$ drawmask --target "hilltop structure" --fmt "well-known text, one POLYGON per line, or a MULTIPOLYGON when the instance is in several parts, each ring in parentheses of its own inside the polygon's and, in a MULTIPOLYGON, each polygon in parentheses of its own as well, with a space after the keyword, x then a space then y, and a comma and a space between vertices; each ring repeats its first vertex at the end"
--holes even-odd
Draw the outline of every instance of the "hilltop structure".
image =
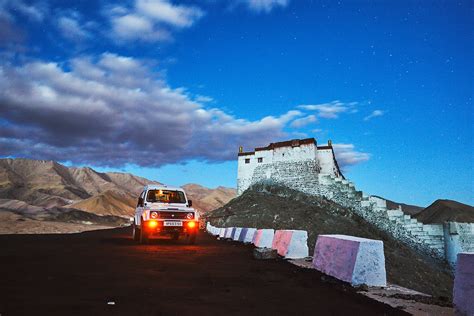
POLYGON ((271 179, 278 182, 283 182, 294 185, 309 185, 314 184, 312 180, 317 179, 317 175, 329 175, 334 177, 345 179, 339 167, 333 151, 332 143, 329 139, 327 145, 319 146, 314 138, 309 138, 305 139, 297 139, 288 141, 272 143, 265 147, 259 147, 251 152, 244 152, 241 146, 238 155, 238 171, 237 194, 239 195, 249 188, 252 184, 271 179))
POLYGON ((345 179, 338 165, 331 141, 323 146, 318 146, 315 138, 308 138, 272 143, 265 147, 260 147, 250 152, 244 152, 242 147, 239 148, 238 161, 237 195, 241 194, 255 183, 268 182, 285 186, 311 195, 322 196, 352 210, 370 223, 385 231, 411 247, 447 261, 454 267, 458 252, 474 252, 474 223, 467 223, 449 222, 442 224, 424 224, 403 211, 401 207, 397 209, 388 209, 387 201, 379 197, 367 195, 355 188, 354 184, 345 179))

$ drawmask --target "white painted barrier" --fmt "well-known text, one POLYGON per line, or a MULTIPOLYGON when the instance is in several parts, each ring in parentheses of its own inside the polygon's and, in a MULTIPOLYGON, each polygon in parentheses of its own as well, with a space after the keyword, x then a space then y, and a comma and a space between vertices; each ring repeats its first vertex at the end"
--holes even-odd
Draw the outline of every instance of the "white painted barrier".
POLYGON ((225 238, 225 234, 226 228, 220 228, 219 231, 219 238, 225 238))
POLYGON ((229 228, 225 228, 225 233, 224 238, 226 239, 230 239, 232 234, 232 232, 234 228, 235 227, 227 227, 229 228))
POLYGON ((386 278, 385 261, 382 241, 343 235, 319 235, 315 247, 313 262, 313 267, 326 274, 355 285, 367 284, 369 286, 386 286, 386 278))
POLYGON ((256 247, 265 248, 271 248, 274 235, 274 230, 272 229, 258 229, 254 235, 253 238, 253 243, 256 247))
POLYGON ((274 235, 272 243, 272 248, 277 250, 278 254, 283 257, 289 259, 296 259, 308 257, 309 251, 307 243, 308 235, 306 231, 302 230, 277 230, 274 235))
POLYGON ((255 228, 243 228, 239 237, 239 241, 243 242, 244 243, 252 243, 253 241, 254 234, 256 233, 257 229, 255 228))
POLYGON ((240 227, 236 227, 232 234, 232 239, 235 241, 239 241, 239 237, 242 230, 242 228, 240 227))

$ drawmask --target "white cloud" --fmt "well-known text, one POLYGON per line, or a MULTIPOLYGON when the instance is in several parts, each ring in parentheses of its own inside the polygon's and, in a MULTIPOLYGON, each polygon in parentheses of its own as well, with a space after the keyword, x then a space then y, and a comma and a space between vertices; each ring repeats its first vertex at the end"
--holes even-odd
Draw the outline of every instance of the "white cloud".
POLYGON ((11 1, 5 0, 0 2, 0 7, 7 8, 14 11, 18 12, 23 15, 36 22, 40 22, 43 21, 48 12, 48 8, 43 1, 37 1, 31 4, 27 4, 24 0, 19 0, 11 1))
POLYGON ((380 110, 374 110, 374 111, 363 119, 366 121, 367 121, 373 118, 382 116, 386 113, 384 111, 380 110))
POLYGON ((300 128, 305 126, 309 124, 317 122, 317 119, 315 115, 309 115, 302 118, 296 119, 292 122, 291 122, 290 126, 296 128, 300 128))
POLYGON ((61 33, 64 37, 74 41, 80 41, 88 37, 89 37, 89 33, 85 29, 83 26, 80 26, 79 21, 73 17, 65 16, 61 16, 58 20, 58 27, 61 33))
POLYGON ((201 18, 204 14, 202 10, 196 7, 192 6, 174 5, 165 0, 136 0, 136 10, 141 14, 150 18, 154 21, 160 23, 165 23, 177 27, 188 27, 193 25, 195 21, 201 18))
POLYGON ((118 166, 130 163, 146 166, 155 166, 195 159, 217 161, 234 159, 239 145, 244 144, 249 147, 261 146, 288 137, 282 129, 303 113, 293 110, 278 116, 267 116, 261 119, 252 121, 236 117, 216 108, 208 109, 188 95, 185 89, 173 89, 161 78, 150 71, 146 64, 139 60, 110 53, 104 53, 99 58, 85 57, 76 58, 64 64, 49 62, 35 61, 19 66, 4 65, 0 67, 0 114, 6 123, 0 126, 0 146, 4 155, 11 155, 64 161, 68 160, 75 163, 118 166))
POLYGON ((336 100, 331 102, 327 103, 312 105, 299 105, 298 108, 313 111, 317 111, 317 115, 322 118, 333 119, 338 118, 340 114, 348 112, 353 113, 357 111, 354 107, 358 102, 352 102, 346 103, 336 100))
POLYGON ((256 12, 265 12, 267 13, 278 7, 285 7, 289 4, 289 0, 244 0, 249 9, 250 9, 256 12))
POLYGON ((368 153, 360 152, 355 150, 355 146, 352 144, 333 144, 334 151, 339 165, 342 169, 346 169, 349 166, 361 163, 366 161, 370 159, 370 155, 368 153))
POLYGON ((172 38, 171 34, 173 29, 185 28, 191 26, 205 14, 200 8, 193 6, 175 5, 166 0, 135 0, 134 8, 116 7, 109 8, 106 13, 109 15, 112 26, 113 35, 120 40, 138 40, 148 42, 164 41, 172 38))

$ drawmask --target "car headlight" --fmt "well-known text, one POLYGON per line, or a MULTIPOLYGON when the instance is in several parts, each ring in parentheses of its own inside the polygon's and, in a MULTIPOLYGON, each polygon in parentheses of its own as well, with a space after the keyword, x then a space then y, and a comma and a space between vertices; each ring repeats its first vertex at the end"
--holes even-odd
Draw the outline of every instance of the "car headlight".
POLYGON ((187 213, 186 216, 187 219, 193 219, 194 217, 194 213, 190 212, 191 213, 187 213))
POLYGON ((151 212, 150 215, 150 217, 154 219, 158 218, 158 212, 151 212))

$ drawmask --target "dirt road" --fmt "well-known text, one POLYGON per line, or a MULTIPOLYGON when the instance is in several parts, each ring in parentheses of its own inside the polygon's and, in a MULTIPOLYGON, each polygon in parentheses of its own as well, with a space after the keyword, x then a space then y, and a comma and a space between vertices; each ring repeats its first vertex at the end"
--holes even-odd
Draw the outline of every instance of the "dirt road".
POLYGON ((282 315, 381 315, 403 314, 402 312, 354 293, 350 288, 335 284, 321 281, 321 274, 314 270, 304 270, 281 260, 271 261, 259 261, 252 258, 250 246, 216 240, 204 233, 198 235, 198 244, 192 246, 169 240, 154 240, 148 245, 136 245, 130 238, 130 229, 126 228, 67 235, 0 235, 0 315, 95 315, 99 314, 114 315, 282 315))

